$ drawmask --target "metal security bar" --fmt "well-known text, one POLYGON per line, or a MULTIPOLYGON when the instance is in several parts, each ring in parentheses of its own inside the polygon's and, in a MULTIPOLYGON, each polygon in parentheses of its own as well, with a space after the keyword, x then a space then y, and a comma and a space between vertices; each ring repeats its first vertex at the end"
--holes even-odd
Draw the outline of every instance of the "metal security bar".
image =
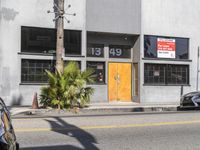
POLYGON ((144 67, 144 82, 145 84, 158 85, 185 85, 189 84, 189 65, 180 65, 162 64, 145 64, 144 67))
POLYGON ((54 67, 55 61, 49 60, 35 60, 23 59, 22 62, 21 82, 24 83, 46 83, 48 79, 46 74, 45 71, 46 70, 54 71, 54 67))

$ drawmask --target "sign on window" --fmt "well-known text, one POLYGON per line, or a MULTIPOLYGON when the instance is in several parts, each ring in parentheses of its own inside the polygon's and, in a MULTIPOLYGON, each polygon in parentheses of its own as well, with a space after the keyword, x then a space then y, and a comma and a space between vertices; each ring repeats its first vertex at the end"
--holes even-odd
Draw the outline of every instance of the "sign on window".
POLYGON ((87 52, 87 56, 90 57, 104 57, 104 45, 102 44, 88 44, 87 52))
POLYGON ((176 43, 175 39, 163 38, 157 38, 157 54, 158 58, 176 58, 176 43))
POLYGON ((110 45, 109 48, 109 57, 112 58, 130 58, 131 56, 131 47, 129 46, 115 45, 110 45))

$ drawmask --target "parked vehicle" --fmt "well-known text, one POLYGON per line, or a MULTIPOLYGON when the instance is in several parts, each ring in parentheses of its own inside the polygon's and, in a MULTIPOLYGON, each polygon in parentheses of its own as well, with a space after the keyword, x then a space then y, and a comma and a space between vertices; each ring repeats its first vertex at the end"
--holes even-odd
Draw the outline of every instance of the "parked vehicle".
POLYGON ((16 140, 16 138, 12 124, 11 120, 10 113, 7 108, 3 100, 0 97, 0 150, 19 150, 19 145, 16 140))
POLYGON ((191 92, 186 94, 181 97, 180 102, 180 106, 183 107, 200 107, 200 91, 196 91, 198 92, 191 92))

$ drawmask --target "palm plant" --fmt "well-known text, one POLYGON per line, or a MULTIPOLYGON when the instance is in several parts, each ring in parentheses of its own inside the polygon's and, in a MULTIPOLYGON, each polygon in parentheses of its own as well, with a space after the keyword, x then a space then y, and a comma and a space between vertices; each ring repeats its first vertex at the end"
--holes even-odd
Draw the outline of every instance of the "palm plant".
POLYGON ((54 73, 52 73, 48 71, 46 71, 47 73, 49 84, 48 86, 41 89, 40 102, 43 106, 47 106, 56 107, 59 109, 64 108, 71 108, 75 106, 86 106, 84 105, 90 102, 90 96, 93 94, 94 90, 93 88, 89 87, 86 86, 87 83, 92 83, 94 80, 92 76, 93 72, 93 70, 88 69, 82 72, 79 68, 77 63, 75 62, 69 62, 65 68, 64 69, 63 73, 61 73, 57 71, 54 73))

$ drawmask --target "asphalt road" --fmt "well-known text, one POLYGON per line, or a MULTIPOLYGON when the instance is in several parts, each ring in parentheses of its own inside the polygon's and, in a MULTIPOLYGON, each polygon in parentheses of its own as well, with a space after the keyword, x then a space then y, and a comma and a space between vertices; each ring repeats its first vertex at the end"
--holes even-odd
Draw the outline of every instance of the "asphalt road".
POLYGON ((180 113, 164 113, 146 114, 138 113, 140 114, 130 113, 115 114, 103 115, 105 114, 97 115, 93 115, 64 117, 42 118, 32 118, 13 119, 13 123, 16 133, 18 141, 20 144, 21 150, 93 150, 200 150, 200 112, 182 112, 180 113))

